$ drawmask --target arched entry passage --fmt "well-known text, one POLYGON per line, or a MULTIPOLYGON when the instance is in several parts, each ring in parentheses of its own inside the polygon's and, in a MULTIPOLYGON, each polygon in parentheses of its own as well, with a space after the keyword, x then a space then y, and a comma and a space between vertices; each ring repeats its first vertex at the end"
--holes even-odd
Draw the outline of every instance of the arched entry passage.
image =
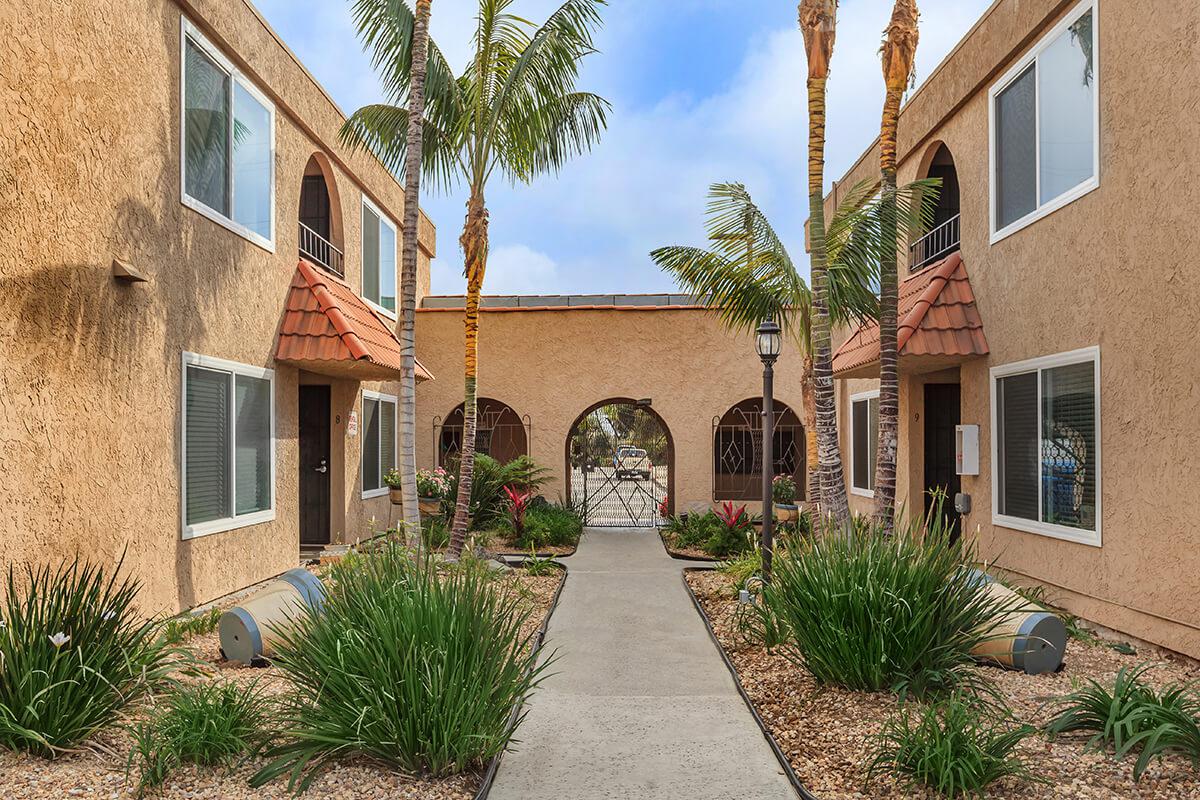
MULTIPOLYGON (((763 407, 761 398, 750 398, 732 406, 722 417, 713 419, 714 500, 762 501, 763 435, 763 407)), ((777 399, 774 402, 773 475, 792 475, 797 485, 797 497, 803 500, 806 487, 805 472, 805 437, 801 422, 789 406, 777 399)))
MULTIPOLYGON (((528 417, 521 418, 508 404, 489 398, 479 398, 477 408, 476 453, 488 455, 502 463, 506 463, 522 455, 528 455, 530 422, 528 417)), ((464 405, 460 403, 446 418, 444 422, 435 421, 435 431, 439 465, 448 468, 457 465, 462 448, 465 422, 464 405)))
POLYGON ((671 510, 670 497, 673 493, 674 446, 667 424, 648 403, 622 398, 614 398, 597 403, 582 413, 571 427, 566 444, 567 492, 572 504, 583 511, 587 525, 601 527, 653 527, 659 522, 661 507, 671 510))

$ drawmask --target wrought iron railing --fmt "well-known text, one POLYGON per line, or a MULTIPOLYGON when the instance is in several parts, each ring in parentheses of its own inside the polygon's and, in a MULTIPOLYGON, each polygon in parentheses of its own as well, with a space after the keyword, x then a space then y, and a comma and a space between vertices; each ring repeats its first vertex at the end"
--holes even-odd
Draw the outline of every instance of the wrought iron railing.
POLYGON ((956 215, 934 228, 910 246, 910 271, 916 271, 951 253, 960 247, 960 215, 956 215))
POLYGON ((344 255, 342 251, 303 222, 299 222, 299 254, 339 277, 344 277, 344 255))

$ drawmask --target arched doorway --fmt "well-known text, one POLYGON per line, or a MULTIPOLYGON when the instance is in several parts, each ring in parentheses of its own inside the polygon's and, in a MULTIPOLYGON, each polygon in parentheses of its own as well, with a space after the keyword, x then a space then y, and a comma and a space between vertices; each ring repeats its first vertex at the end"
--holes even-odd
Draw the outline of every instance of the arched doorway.
MULTIPOLYGON (((749 398, 733 406, 720 417, 713 420, 714 500, 761 501, 763 473, 763 407, 761 398, 749 398)), ((807 482, 805 478, 805 438, 803 426, 794 411, 776 398, 774 403, 773 456, 773 475, 792 475, 797 485, 798 499, 804 499, 807 482)))
POLYGON ((674 446, 667 424, 646 401, 616 398, 595 404, 582 413, 571 426, 566 445, 567 494, 573 506, 581 510, 588 525, 596 527, 652 527, 659 523, 662 508, 670 512, 673 489, 674 446))
POLYGON ((929 232, 910 246, 910 269, 914 271, 944 258, 959 248, 960 240, 960 193, 955 163, 951 152, 944 143, 939 142, 930 146, 925 157, 925 165, 921 173, 922 177, 940 179, 941 185, 929 232))
POLYGON ((299 246, 300 256, 339 276, 344 278, 344 265, 341 212, 332 169, 325 155, 317 153, 311 156, 306 166, 302 181, 299 209, 299 246))
MULTIPOLYGON (((530 421, 528 417, 521 417, 507 404, 491 398, 478 398, 477 405, 476 453, 488 455, 502 463, 506 463, 529 452, 530 421)), ((435 430, 439 465, 447 468, 456 467, 462 448, 465 422, 464 405, 460 403, 443 421, 435 420, 435 430)))

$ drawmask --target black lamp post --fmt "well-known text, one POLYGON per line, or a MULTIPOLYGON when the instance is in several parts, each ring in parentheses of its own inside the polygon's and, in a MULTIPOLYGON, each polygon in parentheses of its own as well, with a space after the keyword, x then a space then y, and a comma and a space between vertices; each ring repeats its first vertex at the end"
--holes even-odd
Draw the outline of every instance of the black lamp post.
POLYGON ((763 391, 762 496, 763 519, 761 536, 762 578, 765 584, 770 581, 773 549, 773 474, 774 470, 773 437, 774 420, 773 409, 773 366, 781 351, 782 341, 781 329, 772 319, 762 321, 756 332, 755 348, 764 366, 763 379, 763 391))

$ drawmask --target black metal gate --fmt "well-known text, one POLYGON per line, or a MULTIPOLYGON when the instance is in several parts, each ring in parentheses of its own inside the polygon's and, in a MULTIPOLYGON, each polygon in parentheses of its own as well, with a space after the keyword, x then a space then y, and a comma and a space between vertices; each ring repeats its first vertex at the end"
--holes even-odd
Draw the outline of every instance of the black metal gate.
MULTIPOLYGON (((505 404, 489 398, 479 398, 477 406, 476 453, 488 455, 502 463, 506 463, 519 456, 528 455, 531 436, 531 422, 528 415, 521 417, 511 408, 505 404)), ((435 418, 433 424, 435 449, 438 455, 438 465, 456 471, 462 447, 464 431, 464 411, 461 403, 442 421, 440 417, 435 418)))
POLYGON ((659 417, 646 406, 630 402, 618 402, 600 406, 587 413, 571 431, 568 450, 568 481, 570 501, 584 516, 587 525, 594 527, 654 527, 661 521, 661 513, 669 504, 668 496, 673 455, 670 438, 659 417))

